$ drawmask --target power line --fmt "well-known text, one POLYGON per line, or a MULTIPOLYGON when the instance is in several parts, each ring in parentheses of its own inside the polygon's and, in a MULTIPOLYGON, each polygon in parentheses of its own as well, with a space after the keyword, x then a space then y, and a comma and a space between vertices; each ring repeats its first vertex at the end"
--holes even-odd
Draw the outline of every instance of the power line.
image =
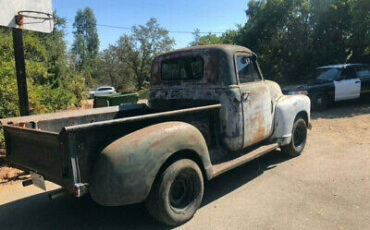
POLYGON ((97 26, 111 28, 116 29, 131 30, 131 28, 129 27, 118 26, 112 25, 98 24, 95 25, 97 26))
MULTIPOLYGON (((130 30, 132 29, 132 27, 128 27, 115 25, 99 24, 96 24, 96 26, 101 27, 111 28, 113 29, 130 30)), ((191 31, 173 30, 166 30, 170 33, 188 34, 192 34, 196 31, 191 31)), ((225 32, 215 31, 198 31, 199 34, 221 34, 225 32)), ((71 22, 71 20, 66 20, 69 21, 71 22)), ((70 28, 72 27, 67 27, 70 28)))

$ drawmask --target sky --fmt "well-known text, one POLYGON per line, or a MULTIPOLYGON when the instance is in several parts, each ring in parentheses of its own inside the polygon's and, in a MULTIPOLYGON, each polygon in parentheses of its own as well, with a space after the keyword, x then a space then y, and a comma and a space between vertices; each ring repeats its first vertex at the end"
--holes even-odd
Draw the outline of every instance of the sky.
MULTIPOLYGON (((73 0, 53 0, 53 6, 59 16, 67 19, 66 38, 69 48, 73 42, 73 22, 77 11, 86 7, 90 7, 94 12, 97 20, 97 24, 130 28, 135 25, 143 25, 152 17, 156 18, 160 26, 170 31, 187 31, 191 32, 198 28, 202 32, 223 32, 229 29, 235 29, 237 24, 244 24, 246 20, 245 12, 248 0, 73 0)), ((97 28, 100 41, 100 51, 106 48, 111 44, 115 44, 121 35, 126 34, 130 34, 130 29, 122 29, 99 26, 97 28)), ((192 33, 180 33, 170 32, 170 37, 174 38, 176 42, 175 48, 182 48, 188 46, 193 39, 192 33)))

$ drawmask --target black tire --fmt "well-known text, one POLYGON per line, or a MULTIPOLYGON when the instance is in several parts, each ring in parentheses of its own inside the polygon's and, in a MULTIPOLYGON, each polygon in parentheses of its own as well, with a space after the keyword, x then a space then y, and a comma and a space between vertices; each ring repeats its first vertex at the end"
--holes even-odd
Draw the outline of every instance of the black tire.
POLYGON ((328 107, 329 103, 329 97, 327 95, 323 94, 317 94, 319 95, 315 95, 311 98, 312 110, 317 111, 322 111, 326 109, 328 107))
POLYGON ((294 157, 299 156, 302 152, 306 144, 307 138, 307 126, 306 121, 302 118, 298 117, 293 124, 291 142, 287 145, 281 146, 281 149, 283 153, 289 156, 294 157))
POLYGON ((170 226, 176 226, 182 224, 191 219, 199 207, 202 201, 204 190, 203 176, 199 167, 194 161, 187 159, 182 159, 173 163, 157 178, 145 203, 148 212, 158 221, 170 226))

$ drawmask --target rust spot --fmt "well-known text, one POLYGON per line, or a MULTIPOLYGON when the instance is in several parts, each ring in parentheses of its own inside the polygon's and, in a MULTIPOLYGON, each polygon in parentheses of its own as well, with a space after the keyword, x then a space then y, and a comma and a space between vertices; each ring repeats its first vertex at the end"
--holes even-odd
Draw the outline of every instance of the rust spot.
POLYGON ((258 125, 258 129, 256 133, 254 142, 258 142, 264 139, 266 135, 265 120, 261 115, 256 117, 256 124, 260 124, 258 125))

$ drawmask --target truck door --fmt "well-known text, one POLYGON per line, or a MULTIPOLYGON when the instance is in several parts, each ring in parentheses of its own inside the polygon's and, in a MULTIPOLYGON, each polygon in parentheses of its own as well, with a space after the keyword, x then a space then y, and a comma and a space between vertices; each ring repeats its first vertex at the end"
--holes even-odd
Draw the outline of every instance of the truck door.
POLYGON ((269 89, 263 80, 261 75, 258 70, 256 64, 248 54, 242 53, 237 53, 235 57, 236 69, 241 95, 241 101, 243 110, 244 132, 244 139, 243 146, 244 148, 254 144, 270 136, 272 131, 272 103, 269 89))
POLYGON ((356 66, 356 74, 359 79, 360 79, 361 83, 361 96, 369 95, 370 93, 370 66, 368 65, 358 65, 360 66, 356 66))
POLYGON ((338 101, 351 99, 355 99, 360 97, 361 85, 361 81, 359 77, 357 77, 355 70, 351 67, 346 67, 342 72, 340 78, 340 80, 336 81, 334 81, 335 89, 335 101, 338 101))

